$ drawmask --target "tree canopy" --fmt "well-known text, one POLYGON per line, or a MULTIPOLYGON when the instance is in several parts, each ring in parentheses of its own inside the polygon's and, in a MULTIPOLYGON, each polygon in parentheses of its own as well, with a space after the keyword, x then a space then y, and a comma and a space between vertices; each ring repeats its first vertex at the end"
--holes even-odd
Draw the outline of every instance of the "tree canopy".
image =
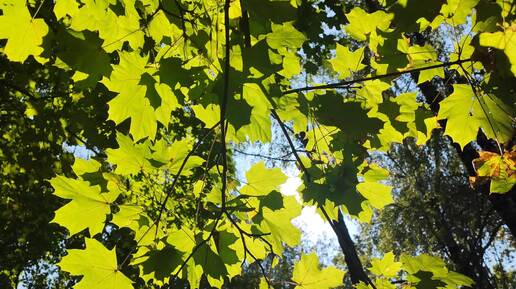
MULTIPOLYGON (((54 264, 74 278, 70 282, 75 289, 192 288, 206 284, 221 289, 253 262, 261 271, 260 289, 275 287, 265 266, 275 267, 287 249, 300 244, 301 232, 292 222, 306 206, 317 206, 317 213, 333 228, 345 258, 346 270, 332 266, 321 268, 316 253, 303 254, 293 266, 290 284, 297 289, 338 287, 348 275, 354 288, 458 288, 475 286, 473 280, 448 268, 441 258, 427 254, 385 254, 371 261, 371 267, 363 267, 346 226, 344 215, 367 224, 376 212, 395 203, 387 169, 375 160, 393 146, 410 139, 419 146, 429 142, 434 131, 441 130, 451 143, 444 150, 455 150, 473 187, 488 186, 484 201, 490 203, 509 232, 516 234, 514 107, 516 64, 516 5, 508 0, 405 0, 401 1, 239 0, 0 0, 1 110, 2 207, 6 208, 8 224, 1 226, 23 245, 32 231, 18 232, 15 219, 53 232, 41 242, 56 242, 54 254, 31 248, 40 262, 54 264), (287 177, 283 171, 264 162, 254 162, 243 176, 238 174, 239 159, 234 153, 239 146, 270 144, 278 132, 303 181, 296 197, 280 193, 287 177), (25 212, 29 206, 49 206, 51 211, 40 215, 25 212), (73 149, 87 150, 91 157, 82 159, 69 152, 73 149)), ((19 278, 20 271, 7 263, 5 276, 19 278)), ((21 257, 8 255, 7 261, 21 257)), ((449 195, 446 202, 458 200, 449 195)))
POLYGON ((503 221, 494 213, 494 209, 488 198, 489 185, 486 184, 472 188, 468 182, 467 174, 457 153, 451 146, 450 141, 443 137, 441 133, 436 132, 428 143, 423 146, 416 145, 413 139, 408 139, 402 144, 394 145, 388 153, 382 156, 381 163, 387 164, 390 172, 389 183, 393 185, 394 204, 375 214, 370 224, 362 223, 363 229, 357 242, 365 251, 364 255, 370 255, 378 247, 379 251, 414 254, 418 252, 429 253, 439 256, 452 265, 455 270, 473 279, 478 288, 512 288, 516 280, 499 276, 511 271, 513 244, 514 240, 503 226, 503 221), (498 269, 493 263, 500 265, 498 269))

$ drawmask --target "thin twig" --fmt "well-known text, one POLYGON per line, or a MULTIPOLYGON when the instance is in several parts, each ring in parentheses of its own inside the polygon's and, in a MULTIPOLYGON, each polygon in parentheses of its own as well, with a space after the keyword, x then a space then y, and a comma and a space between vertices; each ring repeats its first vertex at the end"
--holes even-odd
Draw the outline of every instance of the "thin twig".
POLYGON ((158 217, 155 222, 156 226, 156 232, 155 237, 156 237, 159 227, 159 223, 163 212, 166 206, 166 204, 172 193, 176 184, 177 184, 179 177, 185 166, 188 160, 202 143, 213 131, 220 123, 221 122, 218 122, 208 130, 204 136, 200 139, 198 141, 196 144, 189 152, 183 160, 179 169, 175 176, 170 188, 167 193, 165 198, 161 205, 158 215, 158 217))
POLYGON ((277 157, 260 154, 250 153, 243 151, 234 148, 233 151, 239 154, 266 159, 275 161, 290 162, 296 162, 296 160, 294 159, 285 159, 285 157, 293 153, 290 153, 284 156, 277 157))
POLYGON ((227 161, 226 132, 225 122, 226 124, 226 112, 227 100, 229 96, 229 80, 230 58, 229 29, 229 13, 230 1, 226 0, 224 8, 225 20, 225 30, 226 42, 224 76, 224 93, 221 102, 220 121, 217 123, 221 125, 222 160, 223 169, 221 175, 222 181, 221 198, 222 196, 221 209, 215 221, 215 223, 208 237, 197 244, 170 280, 169 287, 173 280, 175 280, 190 259, 200 247, 210 240, 216 230, 218 224, 226 210, 226 200, 227 178, 227 172, 228 168, 227 161))
POLYGON ((281 129, 291 148, 292 152, 294 155, 299 165, 303 171, 306 179, 307 179, 307 182, 311 182, 311 178, 309 173, 302 161, 287 131, 286 126, 279 116, 275 110, 276 109, 271 109, 271 112, 273 116, 277 121, 280 126, 281 129))
MULTIPOLYGON (((273 108, 271 111, 274 118, 276 119, 280 126, 284 135, 287 140, 292 151, 298 161, 298 164, 303 171, 305 179, 306 179, 307 183, 311 182, 311 177, 307 169, 302 162, 288 133, 285 125, 273 108)), ((318 209, 319 208, 323 214, 326 220, 330 225, 337 236, 339 236, 340 230, 330 217, 322 205, 318 205, 318 209)), ((374 283, 369 279, 367 275, 364 276, 366 282, 373 288, 376 289, 374 283)), ((338 214, 341 214, 340 210, 338 214)), ((363 270, 363 266, 361 269, 363 270)))
MULTIPOLYGON (((178 171, 174 176, 174 180, 159 210, 158 217, 149 227, 137 241, 136 245, 138 245, 153 227, 156 226, 156 230, 155 239, 159 228, 159 223, 161 219, 162 214, 166 206, 168 200, 172 194, 174 188, 177 183, 178 179, 188 160, 193 154, 208 135, 210 135, 213 130, 220 124, 220 122, 212 126, 209 130, 196 144, 189 152, 183 161, 178 171)), ((128 260, 130 256, 129 253, 121 263, 120 267, 125 264, 128 260)))
POLYGON ((216 217, 215 222, 211 231, 207 238, 198 243, 192 250, 191 252, 183 262, 175 274, 172 275, 169 282, 169 289, 174 280, 175 280, 184 268, 188 262, 193 256, 201 246, 208 242, 213 236, 215 232, 222 215, 223 214, 219 214, 217 218, 216 217))
POLYGON ((483 113, 488 121, 488 123, 493 132, 495 141, 499 150, 500 155, 503 155, 503 150, 498 139, 497 133, 488 112, 487 111, 483 104, 476 87, 473 82, 473 78, 469 73, 463 66, 462 64, 459 64, 465 75, 476 99, 478 101, 479 105, 481 108, 483 113))
POLYGON ((346 88, 349 86, 360 82, 398 76, 405 74, 423 71, 426 70, 443 67, 460 64, 467 62, 472 61, 472 59, 465 59, 452 62, 447 62, 425 67, 422 67, 409 70, 399 71, 378 75, 357 79, 321 85, 312 86, 308 86, 300 88, 288 90, 283 92, 283 95, 300 92, 321 89, 327 89, 346 88))

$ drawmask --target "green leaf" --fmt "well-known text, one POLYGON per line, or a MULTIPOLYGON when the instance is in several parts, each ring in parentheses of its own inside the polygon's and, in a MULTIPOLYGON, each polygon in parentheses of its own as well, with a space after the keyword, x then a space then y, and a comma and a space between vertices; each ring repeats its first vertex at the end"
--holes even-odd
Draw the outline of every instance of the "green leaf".
POLYGON ((117 213, 113 215, 111 222, 118 226, 120 228, 126 227, 131 229, 136 232, 138 231, 139 227, 138 221, 141 217, 143 213, 143 208, 139 206, 129 205, 120 205, 117 213))
POLYGON ((385 254, 382 259, 374 258, 370 261, 372 266, 369 269, 372 273, 377 275, 381 275, 388 278, 396 277, 402 266, 402 262, 394 262, 394 255, 392 251, 385 254))
POLYGON ((279 190, 279 186, 287 180, 287 176, 282 173, 281 169, 277 168, 270 169, 266 168, 264 162, 259 162, 253 166, 247 171, 246 176, 247 181, 245 185, 240 190, 241 193, 245 195, 256 196, 262 196, 266 195, 275 190, 279 190))
POLYGON ((54 10, 53 10, 56 17, 59 20, 68 15, 70 16, 74 16, 79 10, 79 2, 78 4, 76 0, 56 0, 55 3, 54 10))
POLYGON ((172 111, 182 107, 179 103, 176 96, 168 85, 161 83, 160 84, 156 83, 155 88, 157 92, 161 99, 161 105, 156 109, 155 114, 156 120, 163 124, 166 128, 170 121, 172 111))
POLYGON ((447 288, 461 288, 461 286, 471 286, 474 282, 470 278, 449 270, 446 268, 446 264, 440 258, 431 256, 426 254, 422 254, 414 257, 403 254, 400 258, 402 264, 402 268, 408 273, 407 280, 412 283, 418 288, 427 289, 442 288, 447 285, 447 288))
POLYGON ((378 29, 382 31, 387 31, 393 16, 392 14, 389 14, 383 11, 377 11, 373 13, 369 14, 359 7, 354 7, 350 12, 346 14, 349 24, 345 27, 345 31, 353 38, 357 40, 362 41, 366 40, 368 35, 374 32, 378 29))
POLYGON ((475 282, 470 278, 464 275, 460 274, 456 272, 450 271, 447 276, 447 277, 442 279, 446 284, 453 285, 457 287, 459 286, 472 287, 472 286, 475 282))
MULTIPOLYGON (((188 138, 176 141, 171 144, 169 144, 163 139, 156 142, 152 148, 154 152, 152 154, 152 160, 157 162, 160 164, 153 163, 154 166, 158 167, 162 164, 168 169, 169 173, 174 174, 178 173, 181 166, 184 160, 193 148, 194 140, 188 138)), ((181 172, 181 175, 186 176, 192 175, 191 169, 199 166, 204 163, 204 159, 194 155, 189 157, 181 172)))
POLYGON ((336 49, 336 57, 330 60, 330 62, 334 70, 339 73, 340 78, 346 78, 350 76, 352 72, 356 72, 366 67, 361 63, 364 58, 364 47, 358 49, 352 52, 347 47, 337 44, 336 49))
POLYGON ((283 198, 283 208, 276 210, 272 210, 268 208, 264 208, 262 213, 263 219, 260 226, 263 232, 271 232, 271 235, 266 237, 272 239, 273 249, 274 253, 280 254, 283 250, 283 243, 284 243, 292 247, 298 245, 300 241, 301 233, 299 229, 292 224, 292 220, 300 215, 301 211, 301 206, 293 196, 283 198))
POLYGON ((272 106, 263 91, 258 84, 254 83, 244 83, 243 86, 242 95, 246 102, 255 109, 261 111, 266 111, 272 108, 272 106))
POLYGON ((234 19, 238 18, 242 16, 242 12, 241 5, 240 1, 235 1, 233 2, 232 2, 229 8, 229 17, 230 19, 234 19))
POLYGON ((417 289, 435 289, 442 288, 447 285, 443 281, 439 280, 441 278, 437 278, 430 272, 424 271, 422 270, 412 275, 407 277, 407 281, 413 284, 414 284, 417 289))
POLYGON ((23 62, 31 55, 41 62, 45 61, 39 57, 43 50, 41 46, 43 42, 43 37, 47 35, 49 28, 43 19, 33 19, 27 8, 25 1, 1 1, 0 6, 3 14, 0 18, 0 39, 8 39, 6 44, 2 52, 6 54, 9 60, 17 62, 23 62))
POLYGON ((382 181, 386 179, 388 175, 388 173, 386 177, 385 170, 377 166, 369 166, 368 168, 369 170, 363 175, 364 181, 357 185, 357 189, 369 202, 373 207, 379 210, 388 205, 394 203, 391 192, 392 188, 391 186, 380 183, 377 181, 382 181))
POLYGON ((124 52, 120 52, 119 55, 120 59, 118 65, 112 65, 113 70, 109 78, 104 78, 101 82, 111 91, 115 92, 119 92, 124 91, 126 87, 130 87, 133 89, 139 85, 141 78, 142 74, 146 71, 146 66, 148 61, 148 57, 142 57, 137 53, 124 52))
POLYGON ((134 1, 127 1, 121 3, 124 13, 117 15, 110 7, 109 1, 103 1, 85 0, 79 11, 75 12, 72 18, 70 27, 76 31, 81 31, 85 30, 94 31, 98 31, 100 38, 104 40, 103 47, 106 51, 111 52, 121 49, 126 40, 134 51, 143 46, 144 38, 144 33, 140 27, 139 19, 139 15, 134 6, 134 1))
POLYGON ((115 173, 122 175, 127 175, 136 174, 143 169, 151 168, 152 167, 149 161, 146 159, 150 157, 150 149, 144 144, 135 144, 131 139, 131 138, 120 133, 117 133, 117 141, 120 148, 114 149, 107 149, 106 152, 108 160, 111 164, 116 165, 115 173))
POLYGON ((319 268, 319 261, 317 255, 314 253, 306 255, 302 255, 300 260, 295 265, 292 279, 296 284, 296 289, 328 289, 336 287, 343 284, 344 272, 332 266, 327 267, 321 270, 319 268))
MULTIPOLYGON (((410 46, 405 52, 409 61, 408 67, 411 69, 416 68, 426 67, 442 63, 437 60, 438 55, 437 52, 431 45, 427 44, 423 46, 415 45, 410 46)), ((429 81, 434 77, 438 76, 439 77, 444 78, 444 70, 441 66, 440 68, 426 69, 422 70, 419 74, 418 80, 417 84, 429 81)))
POLYGON ((198 104, 200 105, 194 105, 193 104, 192 109, 196 117, 200 120, 206 125, 204 126, 208 128, 212 127, 219 122, 220 118, 220 108, 218 105, 214 104, 208 104, 205 108, 205 106, 198 104))
POLYGON ((383 122, 376 118, 372 118, 368 117, 367 113, 358 102, 348 102, 344 103, 342 96, 335 93, 328 93, 325 95, 317 96, 312 103, 315 110, 315 115, 321 124, 339 127, 345 135, 350 138, 356 138, 371 133, 377 133, 379 129, 383 126, 383 122))
POLYGON ((269 286, 265 278, 263 276, 261 279, 260 277, 259 289, 269 289, 269 286))
POLYGON ((226 267, 220 256, 215 252, 212 249, 208 244, 202 244, 193 256, 195 263, 202 266, 204 274, 208 276, 213 278, 218 279, 227 275, 226 267))
MULTIPOLYGON (((327 169, 320 181, 323 184, 315 184, 315 190, 309 194, 306 192, 302 193, 304 198, 311 195, 316 195, 311 198, 314 198, 318 204, 326 204, 330 201, 335 205, 341 205, 348 214, 358 216, 364 209, 364 203, 367 199, 355 189, 358 182, 357 175, 358 171, 356 165, 350 160, 349 160, 332 169, 327 169)), ((345 158, 351 157, 351 154, 345 156, 345 158)))
POLYGON ((176 230, 171 230, 167 237, 167 243, 171 245, 178 250, 182 252, 187 253, 192 251, 196 244, 195 239, 195 234, 188 228, 184 227, 176 230))
POLYGON ((100 289, 133 289, 132 281, 123 274, 119 269, 117 263, 115 249, 109 250, 99 242, 93 239, 85 238, 86 246, 84 250, 74 249, 68 250, 68 254, 57 265, 64 271, 68 272, 72 275, 79 276, 84 276, 78 283, 74 285, 74 289, 89 289, 93 288, 100 289))
MULTIPOLYGON (((373 282, 376 288, 377 289, 397 289, 396 285, 393 284, 388 280, 381 278, 374 280, 373 282)), ((355 289, 371 289, 373 288, 370 284, 366 285, 361 281, 360 286, 359 286, 355 289)), ((413 288, 408 287, 411 289, 413 288)))
POLYGON ((389 84, 383 81, 379 80, 373 80, 365 82, 363 87, 358 90, 357 95, 364 98, 369 106, 377 105, 383 102, 382 92, 390 88, 389 84))
MULTIPOLYGON (((241 98, 238 99, 230 98, 227 105, 228 110, 233 111, 238 111, 238 113, 231 113, 227 115, 227 119, 230 125, 238 132, 242 127, 251 125, 251 116, 253 112, 253 108, 249 105, 247 101, 241 98)), ((261 113, 269 114, 269 111, 265 110, 264 112, 262 109, 261 113)), ((255 116, 259 110, 255 110, 254 112, 255 116)))
POLYGON ((508 114, 511 110, 504 105, 494 95, 483 95, 479 90, 476 96, 471 87, 471 86, 464 84, 454 84, 454 92, 440 103, 440 109, 438 115, 438 119, 447 119, 445 134, 450 136, 456 143, 463 147, 470 142, 475 140, 480 127, 489 138, 495 139, 501 143, 508 141, 512 137, 513 131, 512 124, 512 113, 508 114))
POLYGON ((511 0, 496 0, 497 5, 498 5, 502 8, 501 15, 503 18, 507 18, 511 13, 514 13, 515 9, 515 8, 512 4, 511 0))
POLYGON ((86 160, 80 158, 76 158, 72 167, 72 168, 74 172, 77 176, 82 176, 89 173, 93 173, 98 172, 101 167, 101 163, 93 159, 86 160))
POLYGON ((377 209, 381 209, 387 205, 394 203, 391 192, 392 187, 387 185, 375 182, 361 182, 356 187, 359 192, 371 203, 371 205, 377 209))
POLYGON ((449 18, 454 26, 459 25, 465 23, 468 15, 471 14, 476 5, 478 4, 479 0, 448 0, 446 4, 442 6, 441 11, 442 14, 449 18))
POLYGON ((511 64, 511 70, 512 74, 516 75, 516 23, 512 23, 510 26, 506 23, 507 27, 504 27, 504 31, 500 31, 492 33, 481 33, 479 39, 480 45, 494 48, 503 50, 509 60, 511 64))
POLYGON ((108 103, 109 107, 109 118, 118 124, 131 117, 131 123, 130 132, 136 141, 148 137, 154 139, 157 129, 156 116, 154 110, 150 104, 149 100, 145 96, 146 90, 145 86, 136 86, 135 88, 131 87, 128 87, 124 89, 113 99, 108 103))
MULTIPOLYGON (((101 81, 109 90, 120 93, 108 102, 109 108, 109 118, 118 124, 131 117, 131 123, 130 132, 136 141, 147 137, 154 139, 157 128, 157 121, 155 112, 149 100, 146 96, 149 87, 140 84, 142 79, 142 74, 146 71, 145 67, 149 57, 140 57, 137 53, 122 52, 120 55, 120 60, 119 64, 113 66, 113 71, 109 78, 105 78, 101 81)), ((159 118, 164 118, 161 114, 159 118)))
POLYGON ((148 31, 151 37, 158 43, 162 41, 164 37, 170 37, 170 35, 180 35, 183 31, 175 24, 170 22, 167 17, 165 13, 161 10, 156 13, 152 19, 149 24, 148 31))
POLYGON ((64 199, 70 199, 71 201, 56 211, 54 219, 51 221, 59 224, 68 229, 71 236, 89 227, 90 236, 93 236, 103 231, 106 215, 110 213, 110 206, 115 201, 119 194, 119 192, 100 193, 100 186, 91 186, 86 182, 79 180, 59 176, 54 178, 50 181, 55 190, 54 195, 64 199))
POLYGON ((75 71, 74 79, 78 73, 83 73, 88 75, 87 82, 85 79, 79 82, 86 82, 87 86, 95 86, 102 77, 108 77, 112 70, 109 55, 102 49, 101 45, 102 41, 94 34, 88 31, 82 32, 76 32, 71 30, 59 29, 56 34, 59 39, 57 57, 75 71))
POLYGON ((244 126, 239 129, 236 134, 236 140, 231 139, 231 141, 239 141, 260 142, 265 143, 270 142, 272 137, 271 128, 271 122, 270 115, 269 111, 253 109, 251 115, 250 124, 244 126))
POLYGON ((148 275, 153 279, 160 280, 168 280, 171 275, 175 272, 182 263, 182 253, 177 250, 171 246, 166 246, 159 250, 151 250, 148 255, 144 261, 140 263, 142 267, 143 274, 148 275))
POLYGON ((256 19, 259 23, 259 25, 264 25, 269 22, 278 23, 283 23, 289 21, 294 21, 296 18, 296 10, 292 4, 296 2, 288 1, 271 1, 253 0, 250 0, 243 2, 243 5, 249 12, 251 19, 256 19))
POLYGON ((272 23, 272 33, 267 34, 267 42, 270 47, 275 49, 279 49, 284 47, 290 49, 296 49, 301 47, 304 42, 306 38, 303 34, 294 28, 292 24, 288 23, 284 23, 280 25, 272 23))
POLYGON ((422 254, 415 257, 403 254, 400 258, 404 270, 411 274, 415 274, 421 271, 425 271, 430 272, 436 277, 443 277, 447 276, 448 272, 445 265, 444 261, 437 257, 431 256, 427 254, 422 254))
POLYGON ((392 1, 393 3, 389 10, 394 15, 393 24, 397 27, 399 31, 419 31, 424 27, 421 27, 421 23, 428 22, 433 22, 434 18, 438 18, 439 13, 441 9, 443 1, 427 0, 406 0, 402 1, 392 1), (426 21, 421 21, 423 19, 426 21))
POLYGON ((287 78, 291 78, 301 73, 302 72, 302 68, 299 57, 294 53, 289 53, 285 55, 284 54, 283 63, 282 61, 283 69, 277 73, 287 78))

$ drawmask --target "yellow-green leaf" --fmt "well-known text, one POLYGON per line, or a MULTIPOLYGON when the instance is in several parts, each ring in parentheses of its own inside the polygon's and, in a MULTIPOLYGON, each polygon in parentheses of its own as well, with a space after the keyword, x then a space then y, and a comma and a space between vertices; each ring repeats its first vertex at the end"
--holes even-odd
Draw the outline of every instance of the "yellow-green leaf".
POLYGON ((285 182, 287 178, 279 168, 270 169, 266 167, 264 162, 259 162, 249 169, 246 174, 246 185, 239 190, 243 194, 253 196, 261 196, 266 195, 275 190, 279 190, 279 186, 285 182))
POLYGON ((516 75, 516 23, 513 23, 504 27, 504 31, 500 31, 492 33, 481 33, 479 39, 480 45, 484 46, 493 47, 504 51, 511 64, 511 70, 514 75, 516 75))
POLYGON ((346 78, 350 76, 352 72, 359 71, 365 67, 365 65, 361 63, 364 57, 364 47, 360 48, 352 52, 345 46, 337 44, 336 49, 336 57, 330 60, 334 70, 339 73, 340 78, 346 78))
POLYGON ((82 278, 78 283, 74 285, 73 289, 133 289, 132 281, 121 272, 118 267, 115 249, 109 250, 100 243, 94 239, 85 238, 86 246, 85 250, 76 249, 68 250, 68 254, 58 264, 61 269, 75 276, 82 276, 82 278))
POLYGON ((28 57, 32 55, 38 60, 40 55, 44 50, 41 46, 43 42, 43 37, 48 34, 49 28, 43 19, 33 18, 30 14, 25 1, 11 1, 3 2, 0 2, 0 8, 3 14, 0 18, 0 39, 8 39, 3 51, 11 61, 24 62, 28 57))
POLYGON ((328 289, 336 287, 343 284, 344 272, 333 266, 330 266, 323 269, 319 269, 319 261, 317 256, 314 252, 307 255, 302 255, 300 261, 295 264, 292 280, 296 283, 296 289, 328 289))
POLYGON ((110 207, 112 203, 118 196, 119 192, 100 193, 100 186, 90 186, 87 182, 79 180, 67 178, 62 176, 57 176, 50 181, 55 190, 54 195, 66 199, 70 199, 71 201, 56 211, 54 219, 51 221, 61 225, 67 228, 72 236, 73 235, 87 228, 88 228, 91 236, 98 234, 103 230, 106 217, 110 212, 110 207))
POLYGON ((394 261, 394 255, 392 251, 385 254, 382 259, 376 258, 371 259, 371 265, 372 265, 369 269, 373 274, 380 275, 389 278, 395 277, 401 269, 403 263, 394 261))

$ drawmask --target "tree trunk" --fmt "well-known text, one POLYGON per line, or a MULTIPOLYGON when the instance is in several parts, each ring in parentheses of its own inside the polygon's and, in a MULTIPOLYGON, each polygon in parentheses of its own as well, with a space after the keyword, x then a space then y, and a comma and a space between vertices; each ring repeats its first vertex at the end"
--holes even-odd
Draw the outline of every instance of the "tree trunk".
POLYGON ((367 284, 373 285, 371 281, 365 272, 362 264, 358 256, 354 243, 351 238, 342 213, 339 209, 338 216, 338 220, 332 220, 332 227, 338 239, 339 244, 344 255, 350 277, 353 284, 357 284, 361 281, 367 284))

